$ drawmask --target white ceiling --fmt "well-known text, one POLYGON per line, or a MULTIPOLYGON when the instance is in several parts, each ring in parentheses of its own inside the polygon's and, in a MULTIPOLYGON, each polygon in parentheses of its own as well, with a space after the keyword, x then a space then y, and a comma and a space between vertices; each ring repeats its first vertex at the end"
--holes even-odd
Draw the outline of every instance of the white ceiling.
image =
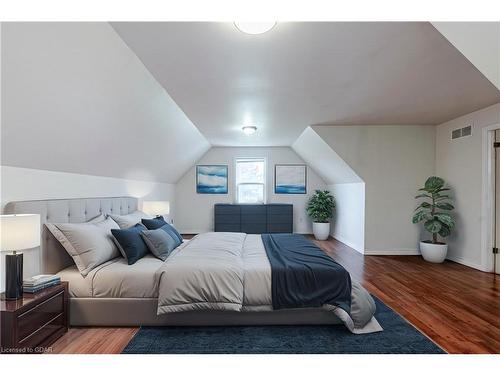
POLYGON ((210 148, 209 143, 115 32, 107 23, 2 23, 2 74, 1 159, 2 165, 140 180, 174 183, 210 148))
POLYGON ((113 27, 190 119, 213 145, 226 146, 250 145, 254 146, 291 145, 308 125, 318 124, 437 124, 500 101, 500 92, 457 50, 430 23, 280 23, 268 33, 254 36, 241 33, 230 23, 112 23, 113 27), (258 132, 252 136, 243 135, 240 128, 245 124, 258 125, 258 132))

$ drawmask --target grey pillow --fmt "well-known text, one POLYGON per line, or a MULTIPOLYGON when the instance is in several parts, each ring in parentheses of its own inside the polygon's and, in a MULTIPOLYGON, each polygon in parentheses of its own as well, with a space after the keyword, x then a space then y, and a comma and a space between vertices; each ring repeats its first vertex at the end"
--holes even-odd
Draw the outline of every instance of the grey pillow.
POLYGON ((153 255, 162 260, 165 261, 170 254, 176 247, 177 241, 169 234, 165 231, 160 228, 153 230, 142 230, 141 235, 148 248, 153 255))
POLYGON ((96 223, 104 221, 106 218, 104 214, 101 214, 97 216, 86 222, 89 223, 96 223))
POLYGON ((127 215, 119 215, 109 214, 108 217, 110 217, 119 225, 120 229, 127 229, 134 226, 135 224, 140 223, 143 218, 147 219, 151 219, 151 216, 148 215, 143 212, 139 211, 136 211, 132 213, 127 215))
POLYGON ((81 274, 85 276, 93 269, 99 265, 117 257, 120 254, 112 238, 111 229, 119 229, 119 226, 110 218, 103 221, 94 223, 70 223, 46 224, 47 227, 68 253, 73 259, 81 274))

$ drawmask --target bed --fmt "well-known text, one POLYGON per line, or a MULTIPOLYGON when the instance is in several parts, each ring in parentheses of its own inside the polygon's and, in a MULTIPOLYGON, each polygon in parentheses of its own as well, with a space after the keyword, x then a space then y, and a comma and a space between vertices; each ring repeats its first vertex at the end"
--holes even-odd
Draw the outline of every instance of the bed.
MULTIPOLYGON (((291 324, 345 324, 345 313, 336 308, 312 307, 274 309, 271 297, 271 279, 270 264, 260 236, 237 233, 209 233, 200 235, 180 245, 164 263, 150 254, 129 266, 121 256, 99 265, 83 278, 64 248, 42 224, 41 267, 44 273, 58 273, 63 280, 70 281, 70 321, 72 326, 111 326, 166 325, 260 325, 291 324), (189 278, 195 273, 192 265, 210 262, 210 257, 203 258, 203 262, 195 262, 205 255, 203 249, 211 248, 216 249, 220 244, 224 250, 236 248, 238 242, 241 254, 232 254, 233 264, 221 270, 224 272, 232 267, 239 269, 231 279, 237 286, 229 285, 227 293, 240 294, 239 301, 228 308, 211 304, 202 306, 187 303, 185 307, 178 308, 185 303, 177 303, 179 299, 188 298, 190 293, 205 295, 208 287, 200 287, 189 278)), ((137 198, 127 197, 113 197, 11 202, 5 206, 5 213, 39 213, 43 223, 84 223, 101 214, 116 214, 125 215, 138 210, 137 198)), ((354 310, 370 305, 367 292, 358 284, 353 282, 352 287, 354 310)), ((374 309, 367 324, 358 328, 356 333, 373 332, 381 329, 373 316, 374 309)), ((205 266, 198 268, 198 272, 204 272, 205 281, 213 278, 205 266)), ((203 285, 204 280, 194 277, 197 283, 203 285)), ((214 266, 220 260, 212 259, 214 266)), ((224 283, 229 279, 223 277, 224 283)))

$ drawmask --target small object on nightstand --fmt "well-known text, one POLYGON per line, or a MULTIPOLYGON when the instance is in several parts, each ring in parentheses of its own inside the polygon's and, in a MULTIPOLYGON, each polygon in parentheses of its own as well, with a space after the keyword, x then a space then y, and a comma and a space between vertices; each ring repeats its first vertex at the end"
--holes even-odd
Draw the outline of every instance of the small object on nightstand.
POLYGON ((6 254, 5 269, 5 284, 6 288, 4 298, 14 300, 21 298, 22 294, 23 262, 23 254, 16 251, 37 247, 40 245, 40 215, 36 214, 21 214, 19 215, 0 215, 1 236, 0 251, 13 251, 13 254, 6 254))
POLYGON ((60 276, 56 275, 37 275, 23 281, 23 293, 35 293, 40 291, 48 287, 60 284, 60 276))
POLYGON ((60 284, 48 287, 36 293, 24 293, 20 299, 14 300, 5 300, 3 297, 0 301, 1 325, 1 336, 0 353, 39 353, 50 352, 50 345, 67 332, 69 325, 68 282, 60 282, 60 284))

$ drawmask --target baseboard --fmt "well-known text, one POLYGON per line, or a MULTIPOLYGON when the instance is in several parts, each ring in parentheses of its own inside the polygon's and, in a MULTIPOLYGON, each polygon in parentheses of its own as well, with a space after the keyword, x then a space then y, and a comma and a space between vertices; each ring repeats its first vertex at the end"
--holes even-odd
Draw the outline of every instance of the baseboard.
POLYGON ((365 254, 364 249, 358 245, 353 243, 352 242, 345 239, 344 237, 336 235, 331 235, 331 237, 344 244, 356 251, 362 254, 365 254))
POLYGON ((479 270, 484 272, 488 272, 488 271, 484 269, 484 267, 480 264, 475 263, 464 259, 464 258, 457 256, 455 256, 448 254, 446 258, 447 259, 460 264, 479 270))
POLYGON ((420 251, 417 249, 396 249, 392 250, 365 250, 364 255, 420 255, 420 251))

